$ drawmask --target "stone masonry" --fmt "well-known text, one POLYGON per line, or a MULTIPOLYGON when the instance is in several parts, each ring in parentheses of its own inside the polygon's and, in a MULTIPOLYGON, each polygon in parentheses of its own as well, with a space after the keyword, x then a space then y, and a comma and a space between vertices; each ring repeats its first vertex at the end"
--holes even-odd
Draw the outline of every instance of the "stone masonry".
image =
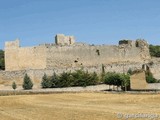
POLYGON ((33 69, 53 69, 58 68, 58 69, 62 68, 83 67, 93 67, 110 64, 119 63, 140 63, 142 64, 149 61, 151 58, 150 56, 147 42, 142 40, 131 41, 127 40, 120 41, 118 46, 116 45, 108 46, 110 45, 91 45, 85 44, 77 43, 76 44, 73 36, 65 36, 62 34, 58 34, 55 38, 55 44, 46 44, 33 47, 20 47, 19 40, 12 41, 8 42, 5 43, 5 61, 6 71, 24 70, 33 69))
POLYGON ((143 40, 121 40, 118 45, 92 45, 81 43, 75 43, 75 36, 66 36, 62 34, 57 34, 55 37, 55 44, 51 43, 52 44, 45 44, 37 46, 29 47, 20 47, 20 40, 10 41, 5 43, 5 64, 6 70, 0 72, 0 79, 3 81, 19 81, 18 83, 22 84, 23 78, 26 73, 30 76, 34 83, 38 83, 38 88, 42 78, 45 73, 50 76, 55 72, 58 74, 67 71, 74 71, 82 68, 90 72, 97 72, 99 75, 102 71, 102 67, 103 65, 106 72, 111 72, 126 73, 130 69, 134 70, 141 69, 145 66, 149 67, 154 76, 159 77, 158 74, 159 74, 156 70, 160 71, 156 66, 160 66, 159 62, 156 62, 152 60, 149 51, 149 46, 147 42, 143 40))

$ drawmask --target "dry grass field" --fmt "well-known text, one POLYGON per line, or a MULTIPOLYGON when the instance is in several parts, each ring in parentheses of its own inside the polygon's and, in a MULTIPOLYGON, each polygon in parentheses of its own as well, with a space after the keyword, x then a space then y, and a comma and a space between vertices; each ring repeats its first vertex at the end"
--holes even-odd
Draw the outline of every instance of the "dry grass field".
MULTIPOLYGON (((0 120, 117 120, 117 113, 121 113, 124 115, 128 114, 147 113, 160 115, 160 95, 158 94, 125 94, 93 93, 59 93, 55 94, 35 95, 28 95, 6 96, 1 96, 0 99, 0 120)), ((120 119, 118 120, 124 119, 124 117, 120 119)), ((143 119, 146 120, 146 118, 143 119)))

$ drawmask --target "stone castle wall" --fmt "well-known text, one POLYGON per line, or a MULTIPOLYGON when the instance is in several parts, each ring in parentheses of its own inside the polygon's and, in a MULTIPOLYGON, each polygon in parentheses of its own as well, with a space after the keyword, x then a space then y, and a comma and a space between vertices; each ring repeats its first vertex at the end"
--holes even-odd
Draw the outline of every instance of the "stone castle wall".
POLYGON ((75 44, 62 45, 47 44, 34 47, 19 47, 19 42, 17 39, 16 41, 6 42, 5 47, 5 59, 6 71, 22 70, 33 69, 52 69, 57 68, 64 69, 62 68, 83 67, 94 67, 108 64, 117 63, 127 62, 132 63, 132 62, 143 63, 150 59, 149 49, 148 48, 148 44, 144 41, 140 40, 136 41, 130 41, 126 43, 121 42, 118 46, 114 45, 110 46, 106 45, 100 45, 94 46, 96 45, 79 44, 73 43, 75 44))
MULTIPOLYGON (((130 41, 132 40, 125 40, 119 41, 119 45, 91 45, 79 43, 75 43, 75 38, 72 36, 67 36, 60 34, 55 36, 55 44, 46 44, 33 47, 20 47, 19 40, 11 41, 5 43, 5 63, 6 71, 0 71, 0 82, 11 81, 10 83, 7 83, 7 85, 11 85, 14 80, 21 86, 25 74, 27 73, 31 78, 34 84, 34 87, 37 88, 41 87, 40 85, 42 78, 45 73, 50 76, 55 72, 58 74, 65 71, 72 72, 78 69, 82 68, 86 71, 91 72, 97 72, 99 75, 102 71, 102 65, 104 66, 105 72, 111 72, 126 73, 130 69, 134 70, 141 69, 145 66, 144 65, 148 66, 150 70, 153 74, 155 78, 159 79, 160 77, 159 73, 160 59, 155 60, 151 59, 149 51, 149 47, 146 41, 142 40, 130 41)), ((155 87, 151 83, 150 86, 155 87)))
POLYGON ((147 64, 150 70, 154 77, 155 78, 159 80, 160 80, 160 58, 152 58, 152 61, 151 62, 147 64))
MULTIPOLYGON (((45 69, 30 69, 26 70, 8 71, 1 71, 0 74, 0 83, 3 83, 4 86, 11 86, 13 81, 15 81, 16 82, 18 86, 22 86, 24 76, 26 75, 24 74, 28 74, 32 80, 34 85, 34 88, 39 88, 41 87, 41 83, 43 75, 46 74, 48 76, 52 76, 54 72, 58 74, 63 73, 65 71, 70 72, 74 72, 75 70, 82 69, 82 68, 79 68, 73 67, 71 68, 63 68, 45 69)), ((138 63, 131 63, 133 64, 127 63, 123 63, 119 64, 115 63, 114 64, 110 64, 104 65, 104 68, 105 72, 116 72, 121 73, 125 72, 125 73, 131 68, 133 70, 140 69, 142 68, 142 64, 138 63)), ((83 67, 84 72, 85 71, 88 71, 89 73, 96 72, 100 75, 102 72, 102 64, 101 66, 89 67, 83 67)))
POLYGON ((117 62, 117 63, 124 62, 138 62, 142 63, 146 60, 150 59, 149 51, 145 52, 143 52, 143 48, 138 47, 134 46, 127 45, 125 46, 121 45, 117 46, 106 46, 108 45, 96 46, 87 45, 79 46, 76 45, 72 46, 66 46, 60 47, 62 46, 52 47, 52 46, 47 49, 47 68, 52 68, 57 67, 62 68, 75 67, 86 66, 84 67, 94 66, 98 66, 104 64, 109 64, 117 62))
POLYGON ((6 71, 22 70, 29 69, 44 69, 46 66, 46 48, 44 46, 30 47, 19 47, 19 40, 15 40, 17 41, 10 42, 6 42, 5 47, 5 63, 6 71))

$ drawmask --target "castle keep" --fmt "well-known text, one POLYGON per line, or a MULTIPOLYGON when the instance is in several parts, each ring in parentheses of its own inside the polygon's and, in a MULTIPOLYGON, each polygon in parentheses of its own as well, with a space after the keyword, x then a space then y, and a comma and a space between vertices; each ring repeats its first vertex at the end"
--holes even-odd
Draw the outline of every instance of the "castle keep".
POLYGON ((80 43, 76 43, 75 40, 74 36, 66 36, 62 34, 57 34, 55 37, 55 44, 45 44, 37 46, 31 47, 20 47, 20 41, 18 40, 7 42, 5 44, 5 61, 6 71, 28 70, 29 69, 56 69, 54 68, 62 69, 69 68, 90 67, 97 67, 103 65, 113 64, 118 63, 138 63, 142 64, 150 60, 150 56, 147 42, 143 40, 135 40, 137 41, 125 40, 119 41, 119 45, 110 45, 112 46, 106 45, 91 45, 80 43))

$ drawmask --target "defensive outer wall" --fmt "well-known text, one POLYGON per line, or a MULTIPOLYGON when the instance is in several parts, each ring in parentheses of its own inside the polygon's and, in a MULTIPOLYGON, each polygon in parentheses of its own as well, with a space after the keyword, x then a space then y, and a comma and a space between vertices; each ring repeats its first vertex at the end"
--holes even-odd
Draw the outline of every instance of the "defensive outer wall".
MULTIPOLYGON (((79 43, 72 43, 72 42, 64 44, 64 41, 68 41, 71 39, 66 39, 63 41, 57 40, 58 36, 57 34, 56 36, 56 44, 46 44, 33 47, 20 47, 19 40, 7 42, 5 44, 5 63, 6 71, 24 70, 33 69, 49 69, 62 68, 83 67, 94 67, 115 63, 140 63, 142 64, 147 62, 150 58, 150 57, 149 51, 147 42, 142 40, 132 41, 127 40, 123 41, 120 41, 118 46, 114 45, 111 46, 107 45, 96 45, 98 46, 79 43)), ((60 38, 61 40, 61 36, 60 34, 60 38)))
MULTIPOLYGON (((138 40, 134 41, 130 40, 125 40, 119 41, 119 45, 90 45, 82 43, 76 43, 74 36, 66 36, 62 34, 57 34, 55 37, 55 44, 51 43, 52 44, 45 44, 37 46, 31 47, 20 47, 20 40, 10 41, 5 43, 5 62, 6 70, 0 72, 0 79, 2 80, 21 81, 22 84, 23 77, 26 73, 32 78, 33 82, 40 83, 41 79, 44 74, 51 75, 55 72, 57 73, 61 73, 64 71, 73 71, 77 69, 84 68, 82 69, 87 70, 90 72, 94 72, 101 73, 103 64, 105 71, 113 71, 122 73, 126 73, 129 69, 133 70, 148 66, 152 68, 153 74, 157 72, 158 73, 155 69, 157 69, 154 63, 152 65, 150 64, 152 60, 149 53, 149 47, 146 41, 142 40, 138 40)), ((155 75, 158 79, 159 76, 156 73, 155 75)), ((160 63, 155 63, 158 64, 160 63)))

